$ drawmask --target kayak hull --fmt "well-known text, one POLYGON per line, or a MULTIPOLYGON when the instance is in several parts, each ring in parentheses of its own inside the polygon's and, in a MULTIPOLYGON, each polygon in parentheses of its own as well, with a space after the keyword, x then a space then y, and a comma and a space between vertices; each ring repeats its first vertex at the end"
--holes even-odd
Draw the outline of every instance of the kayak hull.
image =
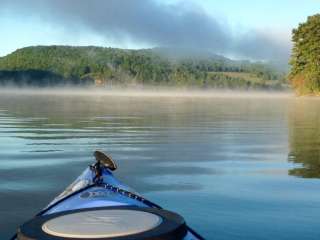
MULTIPOLYGON (((45 208, 33 219, 21 226, 19 231, 21 236, 13 239, 23 239, 28 236, 26 239, 51 239, 49 234, 53 234, 53 229, 49 230, 45 222, 52 221, 56 222, 55 227, 67 220, 59 219, 58 222, 55 218, 61 215, 63 219, 72 217, 75 213, 85 212, 85 218, 88 223, 85 226, 85 232, 91 232, 88 226, 92 227, 97 221, 92 219, 100 219, 98 224, 104 224, 103 230, 110 228, 115 232, 118 227, 127 230, 133 226, 137 229, 137 223, 143 221, 143 217, 137 217, 138 222, 132 217, 133 221, 129 224, 130 217, 133 213, 123 217, 123 210, 130 210, 136 214, 145 216, 149 213, 154 215, 151 219, 158 217, 162 219, 160 226, 144 233, 138 233, 129 237, 120 237, 119 239, 171 239, 195 240, 203 238, 187 226, 182 217, 174 213, 164 210, 156 204, 144 198, 128 186, 116 179, 110 170, 104 167, 101 169, 98 182, 96 176, 97 172, 93 171, 89 166, 83 173, 45 208), (93 211, 105 211, 103 217, 96 217, 100 214, 96 214, 88 220, 88 215, 93 211), (37 238, 30 238, 30 230, 39 234, 37 238), (121 216, 114 217, 114 210, 117 210, 121 216), (153 238, 157 232, 163 237, 161 238, 153 238), (49 238, 43 237, 39 238, 43 234, 49 238), (148 234, 152 237, 147 237, 143 234, 148 234), (164 237, 168 235, 168 238, 164 237), (176 237, 170 237, 171 235, 176 237)), ((68 227, 61 225, 65 232, 76 228, 80 224, 70 225, 71 221, 67 221, 68 227)), ((79 227, 77 235, 71 235, 79 237, 70 239, 91 239, 92 237, 84 238, 78 236, 86 236, 80 232, 84 230, 79 227)), ((145 220, 145 224, 141 226, 147 227, 151 220, 145 220)), ((111 238, 92 238, 93 239, 118 239, 113 237, 111 238)), ((98 231, 96 226, 94 226, 94 230, 98 231)), ((71 236, 69 232, 66 236, 71 236)), ((111 231, 108 231, 109 236, 111 231)), ((67 237, 61 239, 68 239, 67 237)), ((79 217, 74 219, 80 219, 79 217)))

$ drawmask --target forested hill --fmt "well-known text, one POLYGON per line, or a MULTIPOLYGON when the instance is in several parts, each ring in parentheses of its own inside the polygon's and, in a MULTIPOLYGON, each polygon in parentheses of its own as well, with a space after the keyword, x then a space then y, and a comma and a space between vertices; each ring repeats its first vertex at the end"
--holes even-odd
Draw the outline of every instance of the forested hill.
POLYGON ((126 50, 122 49, 95 47, 91 46, 85 47, 57 46, 37 46, 20 49, 0 59, 0 84, 5 85, 17 84, 21 86, 28 85, 46 86, 50 85, 79 84, 92 84, 104 86, 117 85, 147 85, 156 86, 160 85, 167 86, 187 86, 203 88, 241 88, 245 89, 266 88, 282 88, 285 79, 284 74, 268 65, 259 63, 251 63, 247 61, 235 61, 212 54, 202 55, 203 54, 189 56, 178 54, 176 58, 174 52, 169 49, 126 50))

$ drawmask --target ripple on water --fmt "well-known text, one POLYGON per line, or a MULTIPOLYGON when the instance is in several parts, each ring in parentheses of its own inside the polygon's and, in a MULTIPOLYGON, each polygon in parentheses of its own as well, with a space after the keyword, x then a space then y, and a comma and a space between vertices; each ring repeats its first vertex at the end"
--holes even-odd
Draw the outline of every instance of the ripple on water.
POLYGON ((120 169, 115 173, 119 178, 161 205, 184 215, 189 224, 204 234, 207 239, 293 239, 318 239, 320 232, 318 225, 319 207, 320 201, 318 161, 319 136, 318 131, 319 109, 318 102, 305 104, 303 99, 290 101, 236 98, 184 99, 134 99, 101 97, 97 102, 95 98, 79 97, 49 96, 45 95, 34 97, 18 97, 1 101, 0 120, 0 222, 9 222, 3 229, 13 229, 43 206, 75 178, 93 160, 92 151, 97 148, 108 151, 118 163, 120 169), (289 170, 297 167, 299 171, 288 175, 289 170), (301 172, 300 169, 306 169, 307 173, 301 172), (294 176, 302 176, 306 178, 298 178, 294 176), (315 179, 306 179, 311 176, 315 179))

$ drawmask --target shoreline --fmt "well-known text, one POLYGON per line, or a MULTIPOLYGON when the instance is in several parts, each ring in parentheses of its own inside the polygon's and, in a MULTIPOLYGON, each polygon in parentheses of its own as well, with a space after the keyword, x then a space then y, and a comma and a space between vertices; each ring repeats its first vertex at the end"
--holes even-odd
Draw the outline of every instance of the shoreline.
POLYGON ((296 96, 293 91, 256 90, 211 89, 190 89, 168 88, 112 88, 104 89, 91 87, 85 88, 76 87, 50 88, 11 88, 0 88, 0 95, 35 95, 39 96, 44 95, 59 95, 63 96, 67 95, 72 96, 96 96, 103 97, 101 96, 120 97, 151 97, 155 98, 159 97, 190 98, 272 98, 277 98, 306 97, 304 96, 296 96))

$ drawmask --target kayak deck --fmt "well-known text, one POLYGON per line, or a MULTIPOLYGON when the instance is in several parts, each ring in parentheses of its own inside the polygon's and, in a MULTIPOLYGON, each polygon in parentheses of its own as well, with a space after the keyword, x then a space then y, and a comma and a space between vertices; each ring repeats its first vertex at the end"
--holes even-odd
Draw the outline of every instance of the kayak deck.
POLYGON ((88 168, 77 178, 75 182, 70 185, 66 190, 51 202, 42 214, 49 214, 63 211, 95 207, 119 206, 123 206, 132 205, 142 207, 150 207, 144 203, 144 199, 137 194, 129 187, 123 184, 115 178, 109 170, 103 168, 103 182, 97 185, 92 180, 94 175, 90 169, 88 168), (55 204, 60 201, 63 200, 63 204, 55 204))
MULTIPOLYGON (((174 213, 164 210, 156 204, 142 197, 132 189, 115 178, 110 170, 105 166, 98 163, 89 167, 70 185, 34 218, 37 220, 31 220, 20 227, 20 232, 24 231, 28 234, 30 228, 40 228, 37 226, 34 227, 34 222, 42 224, 39 231, 47 237, 42 239, 51 239, 50 234, 56 236, 65 236, 60 239, 66 239, 70 238, 75 239, 113 239, 118 234, 133 233, 118 239, 154 239, 152 238, 135 238, 131 236, 146 236, 141 233, 133 234, 140 229, 156 226, 157 218, 163 219, 159 223, 160 226, 153 228, 158 229, 165 228, 167 232, 171 232, 175 234, 180 234, 178 239, 188 240, 204 239, 186 225, 182 217, 174 213), (79 227, 81 222, 86 223, 85 227, 79 227), (75 222, 72 218, 77 219, 78 224, 70 224, 75 222), (85 235, 92 231, 91 238, 85 235), (58 233, 63 229, 65 235, 58 233), (98 234, 102 232, 106 233, 104 235, 98 234), (99 236, 102 238, 94 238, 94 236, 99 236), (83 218, 79 217, 84 214, 83 218)), ((177 239, 173 238, 158 238, 156 239, 177 239)), ((116 165, 112 165, 113 168, 116 169, 116 165)), ((20 239, 18 233, 18 237, 13 239, 20 239)), ((151 231, 146 229, 147 233, 151 231)), ((34 229, 30 232, 36 231, 34 229)))

